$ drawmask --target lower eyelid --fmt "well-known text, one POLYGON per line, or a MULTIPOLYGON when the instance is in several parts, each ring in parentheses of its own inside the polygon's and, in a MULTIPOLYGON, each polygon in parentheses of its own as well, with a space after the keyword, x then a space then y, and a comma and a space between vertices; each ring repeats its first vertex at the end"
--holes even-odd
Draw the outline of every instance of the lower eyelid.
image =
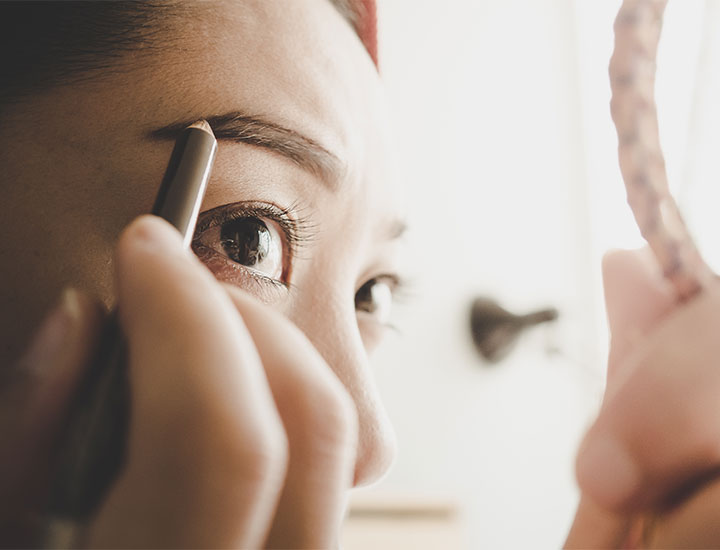
POLYGON ((220 282, 232 284, 250 292, 263 302, 271 304, 276 302, 287 294, 288 288, 283 283, 254 272, 251 268, 235 263, 211 248, 196 241, 192 243, 192 250, 220 282))
POLYGON ((372 353, 381 343, 386 338, 384 337, 395 328, 391 325, 381 323, 374 319, 371 314, 364 314, 360 311, 357 316, 357 322, 363 342, 368 353, 372 353))

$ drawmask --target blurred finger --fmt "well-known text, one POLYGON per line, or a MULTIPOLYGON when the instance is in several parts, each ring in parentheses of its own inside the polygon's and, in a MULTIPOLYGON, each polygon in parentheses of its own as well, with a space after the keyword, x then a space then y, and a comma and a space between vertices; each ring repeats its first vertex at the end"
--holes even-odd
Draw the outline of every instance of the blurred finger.
POLYGON ((631 521, 626 515, 619 515, 609 512, 595 504, 589 498, 582 496, 572 526, 565 543, 564 548, 569 549, 598 549, 621 548, 630 533, 631 521))
MULTIPOLYGON (((608 379, 605 398, 606 405, 617 388, 621 387, 630 370, 622 360, 642 339, 675 302, 671 287, 664 281, 650 250, 646 248, 641 250, 617 250, 609 252, 603 257, 603 279, 605 300, 611 339, 608 367, 608 379)), ((632 521, 627 514, 613 511, 594 503, 592 489, 590 496, 583 494, 566 543, 566 548, 619 548, 630 535, 632 521)), ((581 447, 578 463, 580 487, 584 490, 588 483, 587 477, 595 477, 597 464, 589 464, 588 452, 581 447)), ((629 481, 616 480, 617 484, 629 481)), ((600 464, 599 469, 605 468, 605 464, 600 464)))
POLYGON ((664 278, 649 248, 639 250, 619 250, 608 252, 603 259, 603 277, 605 300, 611 338, 608 372, 609 386, 615 385, 613 378, 621 378, 621 374, 617 372, 622 360, 628 353, 656 324, 663 317, 678 304, 673 288, 664 278))
POLYGON ((147 215, 130 224, 118 243, 117 264, 120 318, 129 344, 132 402, 128 465, 93 526, 92 546, 197 547, 260 547, 264 541, 282 487, 287 457, 285 436, 258 354, 243 321, 224 290, 195 257, 182 248, 180 236, 169 224, 147 215))
POLYGON ((717 397, 720 393, 720 368, 707 366, 720 356, 720 341, 715 334, 720 323, 720 290, 711 288, 664 319, 627 359, 630 364, 622 368, 630 373, 625 381, 605 403, 598 419, 587 435, 578 455, 577 474, 581 489, 600 505, 609 510, 624 511, 659 505, 676 490, 720 466, 720 424, 712 421, 717 411, 717 397))
POLYGON ((7 519, 10 512, 17 512, 35 507, 47 485, 52 459, 52 449, 64 418, 69 400, 83 370, 89 361, 99 335, 103 311, 97 302, 73 289, 67 289, 62 295, 58 305, 46 318, 38 330, 27 351, 16 364, 3 372, 0 406, 0 436, 3 442, 0 452, 0 493, 3 497, 0 507, 1 515, 7 519))
POLYGON ((356 413, 350 397, 334 373, 303 334, 287 319, 257 302, 234 287, 226 287, 245 321, 260 354, 279 411, 287 434, 290 450, 290 463, 284 488, 266 546, 272 548, 330 548, 338 545, 337 534, 342 517, 347 490, 352 486, 357 442, 357 426, 356 413))

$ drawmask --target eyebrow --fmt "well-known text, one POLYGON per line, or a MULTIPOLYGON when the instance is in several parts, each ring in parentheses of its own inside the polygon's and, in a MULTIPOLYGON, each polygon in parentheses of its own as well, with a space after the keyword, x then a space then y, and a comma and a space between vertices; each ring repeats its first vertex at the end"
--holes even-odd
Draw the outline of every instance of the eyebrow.
POLYGON ((314 140, 296 131, 257 116, 247 115, 241 112, 232 112, 223 114, 196 118, 190 121, 177 122, 151 131, 150 136, 155 139, 177 139, 181 132, 200 118, 204 118, 210 125, 217 139, 238 143, 243 143, 263 148, 278 154, 289 160, 297 166, 318 177, 332 190, 336 190, 342 173, 342 164, 338 157, 314 140))

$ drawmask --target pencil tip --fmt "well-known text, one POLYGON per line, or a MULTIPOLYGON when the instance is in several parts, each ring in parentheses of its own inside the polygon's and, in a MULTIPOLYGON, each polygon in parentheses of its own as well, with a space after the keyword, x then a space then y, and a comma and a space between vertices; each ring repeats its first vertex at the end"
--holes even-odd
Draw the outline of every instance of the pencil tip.
POLYGON ((214 136, 214 134, 211 127, 207 121, 203 119, 201 119, 192 124, 187 127, 190 128, 195 128, 200 129, 214 136))

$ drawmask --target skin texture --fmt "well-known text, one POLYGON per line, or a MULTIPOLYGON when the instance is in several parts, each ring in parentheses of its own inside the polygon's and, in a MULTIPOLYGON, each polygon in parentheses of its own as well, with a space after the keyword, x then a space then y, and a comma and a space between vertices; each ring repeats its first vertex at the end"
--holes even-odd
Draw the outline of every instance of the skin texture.
MULTIPOLYGON (((7 289, 0 304, 3 338, 0 365, 14 362, 43 316, 68 284, 86 293, 72 299, 74 314, 59 314, 67 330, 83 330, 74 359, 57 347, 37 339, 31 349, 45 349, 46 372, 60 372, 66 384, 56 386, 51 417, 61 416, 68 392, 93 342, 92 295, 108 306, 117 300, 130 346, 134 410, 128 466, 91 531, 92 545, 332 547, 348 488, 374 481, 388 468, 394 453, 394 438, 374 387, 368 359, 385 329, 374 315, 355 309, 355 294, 364 283, 380 274, 395 273, 397 210, 387 160, 382 97, 376 68, 349 25, 326 0, 291 2, 246 1, 191 4, 169 22, 166 36, 173 49, 131 54, 119 62, 117 71, 28 97, 4 111, 0 131, 4 197, 0 210, 2 277, 7 289), (241 201, 271 203, 302 217, 313 233, 293 261, 289 291, 245 276, 221 286, 190 253, 181 253, 166 229, 146 220, 130 228, 112 256, 122 229, 151 206, 173 145, 172 140, 149 137, 152 131, 176 122, 236 111, 261 117, 308 137, 338 158, 341 168, 329 183, 276 153, 251 145, 221 141, 202 211, 241 201)), ((23 432, 10 431, 6 441, 37 440, 36 448, 51 449, 53 426, 39 421, 23 432)), ((28 409, 31 398, 4 399, 7 425, 14 411, 28 409)), ((5 394, 32 395, 8 383, 5 394)), ((19 453, 2 460, 22 464, 19 453)), ((16 479, 38 477, 32 469, 16 479)), ((29 514, 38 502, 27 496, 29 514)))
POLYGON ((566 546, 570 548, 708 548, 720 545, 716 518, 720 512, 720 432, 715 421, 720 380, 715 359, 719 353, 715 329, 720 321, 720 286, 696 248, 668 188, 654 99, 655 63, 666 0, 624 0, 615 22, 615 47, 609 69, 612 92, 611 111, 618 135, 620 168, 626 185, 628 201, 641 231, 654 255, 622 252, 607 255, 604 266, 606 300, 612 337, 609 357, 607 389, 598 419, 588 432, 578 454, 577 477, 583 495, 566 546))
MULTIPOLYGON (((130 349, 130 372, 134 403, 127 466, 86 533, 91 547, 331 547, 337 544, 337 529, 348 487, 378 479, 392 458, 393 440, 373 385, 366 357, 382 332, 376 318, 354 310, 354 294, 368 279, 394 270, 394 244, 388 240, 397 215, 385 155, 386 143, 376 69, 349 26, 324 0, 298 2, 249 0, 193 4, 168 23, 167 37, 174 49, 128 55, 114 72, 68 87, 50 89, 3 111, 0 131, 4 200, 0 204, 2 301, 0 308, 4 367, 0 411, 0 540, 23 542, 23 520, 39 510, 58 421, 94 342, 102 312, 91 295, 108 305, 117 301, 130 349), (173 143, 148 137, 154 129, 178 122, 237 110, 267 118, 310 137, 342 160, 335 191, 280 155, 250 145, 222 142, 203 210, 243 200, 272 202, 287 208, 296 203, 315 231, 293 263, 290 292, 263 286, 246 276, 235 286, 219 283, 195 257, 181 248, 178 236, 156 218, 140 218, 119 234, 137 216, 149 210, 173 143), (67 294, 30 341, 32 332, 67 284, 86 292, 67 294)), ((681 307, 666 299, 662 277, 632 256, 606 261, 608 306, 613 333, 608 398, 577 459, 578 477, 584 495, 568 547, 618 547, 640 521, 681 484, 718 466, 716 410, 720 379, 712 359, 718 355, 715 333, 697 327, 720 326, 718 292, 708 292, 681 307), (593 462, 592 444, 609 440, 621 451, 593 462), (676 355, 691 335, 693 354, 676 355), (631 467, 619 476, 618 457, 631 467), (656 416, 658 402, 666 404, 666 416, 656 416)), ((698 534, 698 521, 717 516, 716 484, 709 483, 660 518, 650 542, 662 547, 664 539, 678 545, 698 534)))
POLYGON ((50 90, 15 107, 1 124, 2 163, 9 195, 2 205, 2 258, 2 278, 13 291, 2 294, 3 364, 16 356, 42 315, 66 285, 76 286, 112 304, 112 249, 119 233, 134 217, 150 209, 173 143, 146 137, 150 131, 173 122, 237 110, 263 116, 312 138, 334 153, 344 165, 334 192, 325 188, 317 178, 275 154, 255 147, 221 142, 203 210, 242 200, 267 201, 285 208, 296 203, 315 229, 313 237, 293 264, 293 289, 288 293, 271 295, 251 284, 246 287, 293 321, 309 338, 354 397, 361 421, 356 483, 375 480, 391 461, 393 440, 371 380, 366 349, 375 346, 381 330, 374 321, 355 314, 353 297, 360 285, 379 273, 394 272, 393 243, 385 241, 387 229, 397 215, 384 156, 385 144, 378 73, 351 28, 326 1, 296 3, 255 1, 202 4, 173 22, 172 40, 181 37, 183 54, 175 50, 141 58, 139 67, 78 85, 50 90))
POLYGON ((720 286, 715 282, 691 300, 678 305, 675 287, 663 276, 650 250, 619 251, 609 254, 604 261, 605 294, 611 333, 607 388, 599 416, 586 435, 577 457, 577 476, 582 495, 574 523, 566 543, 566 548, 711 548, 720 545, 716 519, 720 511, 720 484, 717 480, 720 462, 720 427, 716 421, 720 374, 716 359, 720 353, 715 327, 720 326, 720 286))
POLYGON ((357 416, 349 395, 305 337, 288 321, 234 288, 217 286, 210 273, 188 252, 180 250, 178 236, 152 218, 142 218, 127 229, 118 246, 119 295, 125 331, 130 341, 132 388, 135 401, 128 466, 95 521, 90 537, 91 546, 256 547, 265 544, 278 547, 327 547, 333 545, 347 487, 351 486, 357 440, 357 416), (168 284, 162 274, 170 267, 179 275, 168 284), (167 388, 165 398, 158 397, 158 386, 167 388), (158 341, 174 342, 166 349, 159 348, 158 341), (288 519, 283 512, 287 507, 295 511, 288 519), (178 333, 193 335, 179 342, 178 333))
MULTIPOLYGON (((116 259, 121 323, 128 340, 133 409, 126 467, 79 541, 54 538, 54 546, 127 547, 334 547, 346 492, 352 483, 357 447, 357 415, 352 399, 308 340, 291 322, 236 288, 218 284, 208 270, 181 245, 180 236, 163 221, 146 215, 131 224, 119 241, 116 259), (169 269, 177 275, 168 280, 166 274, 169 269)), ((23 407, 7 391, 2 398, 2 419, 15 419, 2 426, 3 447, 0 486, 4 498, 0 518, 0 539, 5 546, 37 546, 32 519, 41 510, 44 476, 56 426, 71 387, 92 344, 99 311, 87 297, 69 292, 41 328, 28 355, 21 360, 13 390, 23 398, 23 407), (30 367, 39 365, 46 371, 42 377, 30 367)))

